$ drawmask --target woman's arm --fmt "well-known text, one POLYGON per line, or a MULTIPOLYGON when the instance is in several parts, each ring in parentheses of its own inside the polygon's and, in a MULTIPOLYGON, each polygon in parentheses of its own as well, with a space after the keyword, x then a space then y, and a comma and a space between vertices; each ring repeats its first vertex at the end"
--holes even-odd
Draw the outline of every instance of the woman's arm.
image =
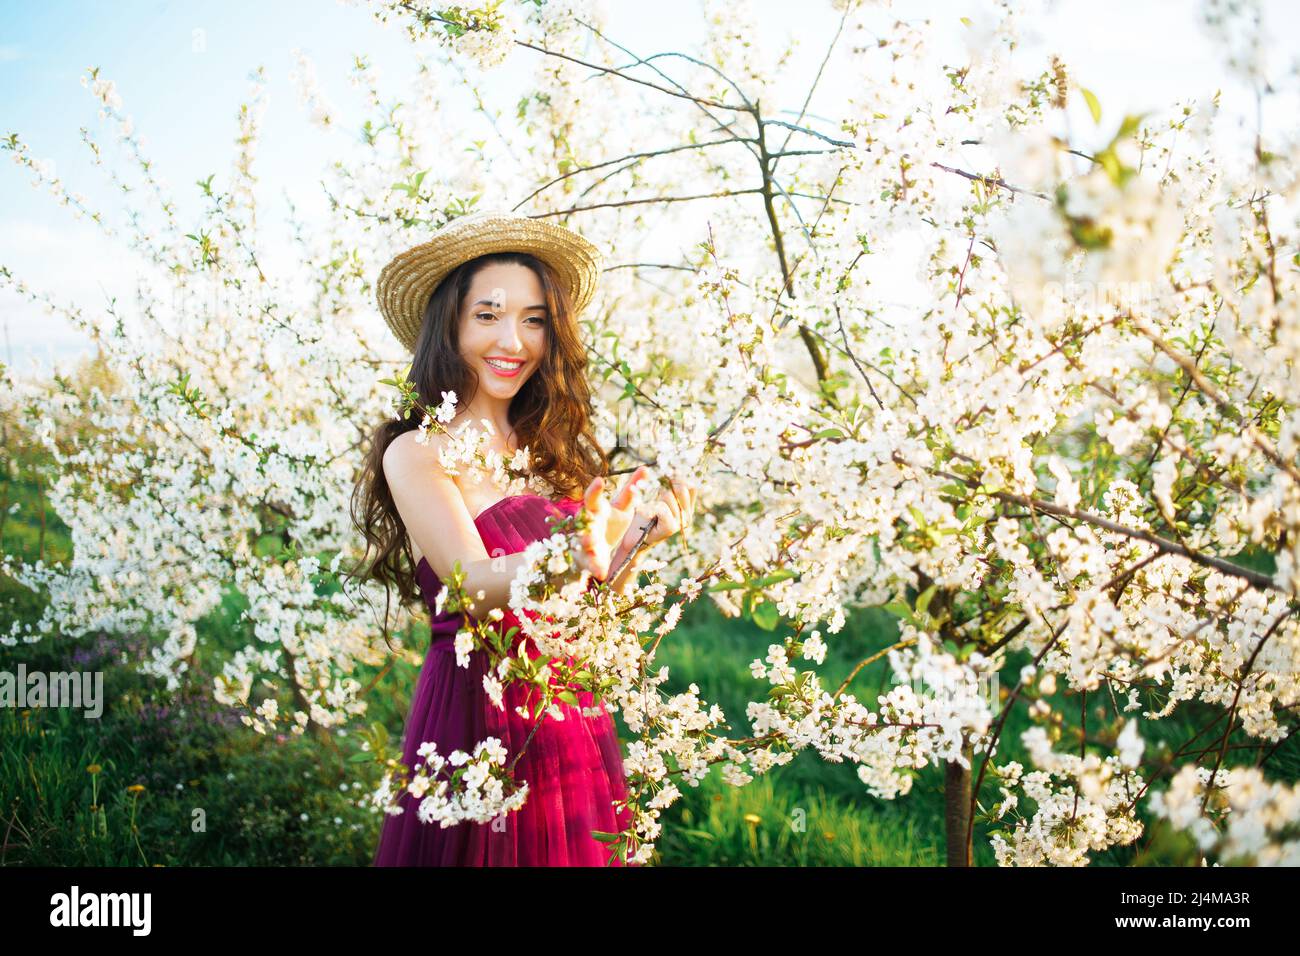
POLYGON ((465 574, 463 587, 469 602, 465 610, 480 621, 494 608, 509 610, 510 586, 515 574, 525 562, 523 553, 491 557, 485 549, 479 532, 458 488, 442 467, 438 453, 446 438, 440 433, 430 433, 427 445, 417 444, 415 431, 397 436, 385 452, 383 466, 389 489, 408 534, 439 579, 447 583, 457 561, 465 574))

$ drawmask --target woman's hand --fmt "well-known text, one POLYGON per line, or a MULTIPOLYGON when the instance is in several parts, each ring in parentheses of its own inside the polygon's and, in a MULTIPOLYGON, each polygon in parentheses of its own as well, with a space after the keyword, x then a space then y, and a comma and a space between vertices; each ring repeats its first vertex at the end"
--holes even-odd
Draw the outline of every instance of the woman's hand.
POLYGON ((646 525, 654 521, 645 539, 645 545, 650 546, 668 538, 692 524, 698 495, 698 485, 683 479, 672 479, 672 489, 662 489, 657 499, 644 508, 637 510, 636 520, 627 531, 629 547, 637 542, 646 525))
POLYGON ((583 507, 578 514, 585 516, 586 527, 579 531, 578 565, 589 573, 602 582, 608 575, 615 550, 623 539, 636 514, 632 506, 634 499, 634 486, 648 475, 648 469, 642 465, 632 474, 609 503, 603 497, 605 478, 598 476, 592 481, 585 493, 583 507))

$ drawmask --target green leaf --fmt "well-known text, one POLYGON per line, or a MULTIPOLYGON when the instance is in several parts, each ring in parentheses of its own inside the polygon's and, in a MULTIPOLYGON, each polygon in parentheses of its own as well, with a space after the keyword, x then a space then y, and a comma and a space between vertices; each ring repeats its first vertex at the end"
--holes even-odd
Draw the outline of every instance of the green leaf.
POLYGON ((1125 116, 1112 144, 1131 135, 1139 128, 1143 114, 1134 115, 1130 114, 1125 116))
POLYGON ((1116 184, 1120 184, 1123 177, 1123 168, 1117 155, 1112 149, 1108 149, 1097 154, 1096 158, 1106 172, 1109 178, 1116 184))
POLYGON ((916 605, 916 611, 921 614, 926 613, 929 605, 937 589, 937 584, 932 584, 917 598, 916 605))
POLYGON ((757 625, 765 630, 771 631, 775 629, 779 622, 780 616, 774 603, 765 602, 755 607, 753 611, 753 620, 757 625))
POLYGON ((762 588, 781 581, 796 577, 796 572, 790 569, 782 569, 752 582, 755 587, 762 588))
POLYGON ((1100 123, 1102 112, 1100 103, 1097 97, 1089 90, 1085 88, 1081 88, 1081 92, 1087 104, 1092 117, 1095 123, 1100 123))
POLYGON ((717 836, 710 832, 696 829, 678 830, 679 833, 709 842, 713 842, 717 840, 717 836))

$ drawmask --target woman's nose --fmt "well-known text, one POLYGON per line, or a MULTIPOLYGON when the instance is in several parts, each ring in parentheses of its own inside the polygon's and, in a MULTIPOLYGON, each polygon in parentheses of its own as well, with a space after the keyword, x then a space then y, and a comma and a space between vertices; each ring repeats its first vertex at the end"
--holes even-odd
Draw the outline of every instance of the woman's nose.
POLYGON ((511 354, 522 352, 522 344, 518 331, 516 319, 510 319, 500 323, 498 343, 499 347, 511 354))

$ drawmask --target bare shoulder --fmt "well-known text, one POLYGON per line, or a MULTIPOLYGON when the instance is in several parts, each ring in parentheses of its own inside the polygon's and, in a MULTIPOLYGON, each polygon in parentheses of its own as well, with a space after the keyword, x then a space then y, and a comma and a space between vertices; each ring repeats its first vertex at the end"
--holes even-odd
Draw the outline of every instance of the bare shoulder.
POLYGON ((441 478, 449 478, 442 467, 439 454, 448 439, 443 433, 429 432, 425 443, 420 443, 418 432, 413 430, 400 434, 390 443, 383 456, 383 465, 386 478, 399 477, 414 470, 441 478))

